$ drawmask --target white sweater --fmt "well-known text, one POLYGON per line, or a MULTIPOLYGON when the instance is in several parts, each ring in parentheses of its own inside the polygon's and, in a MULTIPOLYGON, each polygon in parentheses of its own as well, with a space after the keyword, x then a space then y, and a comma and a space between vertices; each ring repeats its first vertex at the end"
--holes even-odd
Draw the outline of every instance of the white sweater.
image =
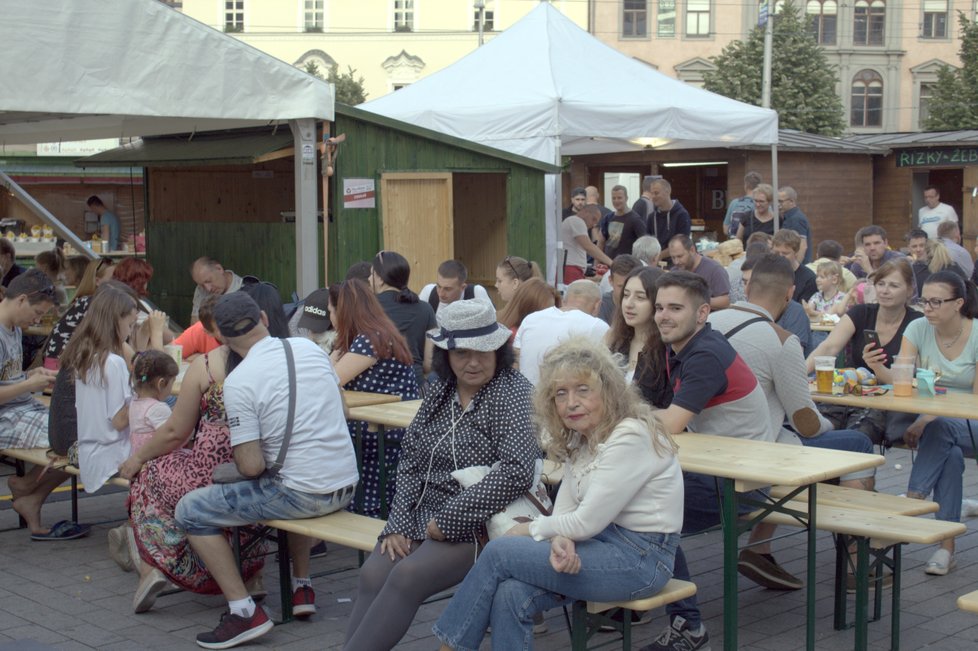
POLYGON ((676 533, 681 531, 684 507, 684 489, 681 469, 676 455, 661 456, 653 449, 651 436, 644 424, 635 419, 625 419, 613 431, 607 440, 597 446, 593 454, 585 443, 565 464, 562 483, 555 501, 553 515, 539 518, 530 524, 531 535, 537 540, 549 539, 559 535, 578 541, 592 538, 613 522, 627 529, 642 532, 676 533))

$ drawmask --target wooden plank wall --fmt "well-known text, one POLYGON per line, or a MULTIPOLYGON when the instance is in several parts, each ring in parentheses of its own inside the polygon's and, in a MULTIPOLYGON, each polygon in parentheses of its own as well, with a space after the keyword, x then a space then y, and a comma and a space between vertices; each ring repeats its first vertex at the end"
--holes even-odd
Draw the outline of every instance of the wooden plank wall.
POLYGON ((454 257, 453 192, 452 174, 444 173, 394 173, 383 175, 381 187, 386 199, 383 205, 384 242, 398 241, 398 251, 408 260, 411 270, 409 286, 414 292, 420 292, 425 283, 434 282, 438 265, 444 260, 454 257), (418 224, 417 215, 424 215, 424 224, 418 224))
POLYGON ((455 228, 454 243, 455 258, 462 262, 469 271, 469 283, 477 283, 492 291, 496 266, 507 255, 506 206, 506 175, 501 173, 483 174, 457 173, 453 175, 455 228))
POLYGON ((883 227, 887 232, 891 248, 898 249, 904 245, 904 237, 915 221, 913 213, 912 195, 913 183, 913 170, 909 168, 896 168, 896 155, 874 157, 874 178, 875 200, 873 208, 873 223, 883 227))
MULTIPOLYGON (((194 260, 205 255, 216 258, 227 268, 241 275, 253 275, 277 285, 284 302, 289 301, 295 286, 295 224, 244 222, 240 223, 183 221, 177 222, 153 221, 149 224, 147 232, 147 257, 154 267, 154 275, 149 286, 152 299, 178 323, 187 324, 195 286, 190 275, 190 267, 194 260)), ((322 232, 320 228, 317 241, 322 242, 322 232)))
MULTIPOLYGON (((98 195, 105 205, 120 218, 121 228, 121 236, 125 238, 132 235, 134 220, 136 232, 144 228, 143 183, 131 186, 127 185, 97 184, 99 185, 59 184, 27 184, 24 189, 68 228, 86 240, 91 236, 84 233, 84 215, 87 209, 86 202, 91 195, 98 195)), ((24 220, 27 227, 43 223, 16 198, 3 192, 0 196, 0 216, 24 220)))
POLYGON ((148 174, 149 199, 153 221, 172 222, 229 221, 228 216, 236 222, 278 222, 282 220, 281 213, 293 211, 295 204, 293 166, 290 158, 254 165, 222 166, 159 167, 151 168, 148 174))

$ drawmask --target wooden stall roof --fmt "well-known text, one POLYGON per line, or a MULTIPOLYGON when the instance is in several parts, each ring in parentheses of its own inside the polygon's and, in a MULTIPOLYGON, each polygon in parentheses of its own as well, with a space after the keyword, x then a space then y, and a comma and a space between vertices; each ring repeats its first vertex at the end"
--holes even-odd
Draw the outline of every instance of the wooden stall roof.
MULTIPOLYGON (((840 138, 825 136, 788 129, 779 129, 779 151, 786 151, 843 154, 859 154, 868 155, 889 153, 887 147, 878 143, 862 140, 855 136, 840 138)), ((770 147, 752 146, 739 146, 734 149, 767 150, 770 147)))
POLYGON ((133 166, 138 167, 209 165, 247 165, 260 162, 277 151, 292 157, 293 137, 289 129, 280 126, 257 130, 244 130, 176 135, 139 139, 125 145, 74 161, 77 167, 133 166))
POLYGON ((924 132, 907 132, 851 135, 847 138, 856 143, 871 145, 883 148, 923 148, 937 146, 964 146, 978 144, 978 130, 958 130, 956 131, 924 132))

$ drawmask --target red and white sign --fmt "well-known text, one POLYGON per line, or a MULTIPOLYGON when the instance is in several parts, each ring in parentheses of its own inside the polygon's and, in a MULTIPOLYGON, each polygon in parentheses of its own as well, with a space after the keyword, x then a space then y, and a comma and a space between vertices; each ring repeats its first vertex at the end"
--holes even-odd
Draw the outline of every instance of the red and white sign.
POLYGON ((360 208, 376 208, 376 195, 375 180, 366 178, 343 178, 343 209, 360 208))

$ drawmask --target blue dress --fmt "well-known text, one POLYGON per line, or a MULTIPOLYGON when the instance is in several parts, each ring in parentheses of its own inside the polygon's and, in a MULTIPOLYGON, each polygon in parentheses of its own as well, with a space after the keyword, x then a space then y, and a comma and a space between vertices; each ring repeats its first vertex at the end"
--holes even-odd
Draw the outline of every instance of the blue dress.
MULTIPOLYGON (((374 365, 347 383, 344 389, 400 396, 402 400, 412 400, 420 398, 416 376, 412 366, 392 358, 379 359, 374 365)), ((379 488, 380 471, 377 432, 367 432, 366 423, 359 421, 347 421, 351 433, 359 432, 362 437, 362 455, 361 484, 364 497, 362 507, 357 508, 356 500, 349 508, 371 517, 381 517, 381 498, 379 488)), ((385 464, 387 476, 386 505, 391 504, 395 491, 395 472, 400 452, 400 443, 404 429, 390 429, 386 431, 385 454, 385 464)), ((367 336, 358 335, 351 344, 349 352, 377 359, 377 355, 367 336)))

